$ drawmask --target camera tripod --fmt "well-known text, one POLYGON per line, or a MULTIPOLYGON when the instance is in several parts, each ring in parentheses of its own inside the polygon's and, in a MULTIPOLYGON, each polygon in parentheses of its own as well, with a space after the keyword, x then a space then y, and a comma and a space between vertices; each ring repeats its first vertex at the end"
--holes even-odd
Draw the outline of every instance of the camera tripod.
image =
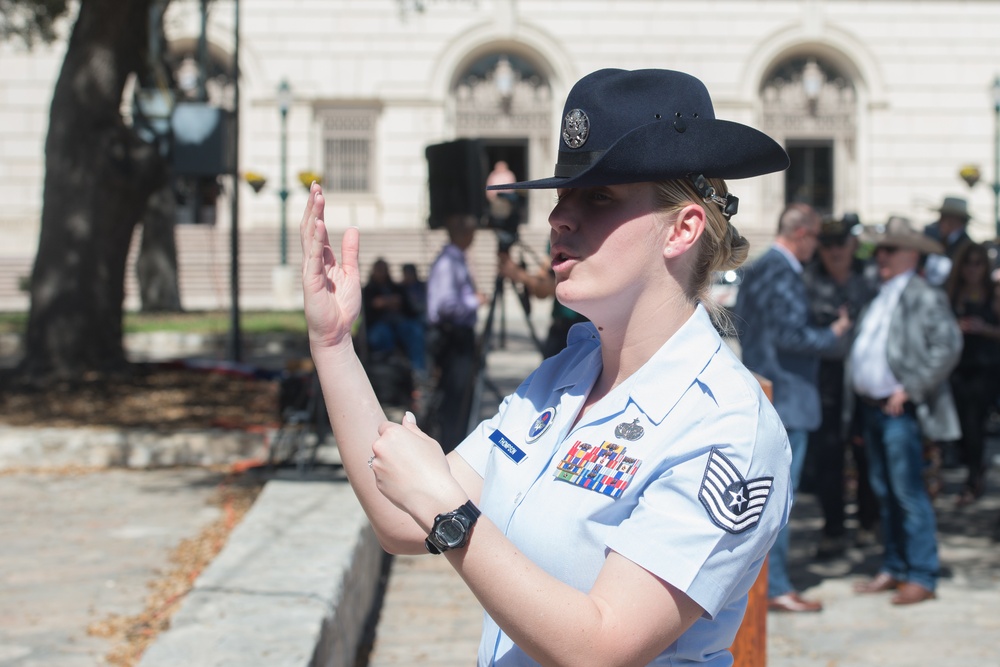
MULTIPOLYGON (((500 314, 500 348, 506 347, 506 310, 503 300, 505 285, 509 280, 498 272, 495 279, 493 295, 479 343, 478 356, 475 368, 475 379, 472 385, 472 394, 470 402, 469 419, 466 433, 471 432, 479 422, 484 389, 489 388, 499 404, 503 397, 498 387, 487 375, 487 356, 492 349, 495 333, 498 305, 500 314)), ((543 349, 543 344, 536 332, 530 317, 530 307, 529 296, 525 288, 524 292, 518 291, 518 298, 532 342, 540 353, 543 349)), ((516 239, 508 243, 501 242, 497 253, 508 252, 515 246, 534 255, 534 250, 527 248, 516 239)), ((512 284, 517 292, 516 285, 512 284)))

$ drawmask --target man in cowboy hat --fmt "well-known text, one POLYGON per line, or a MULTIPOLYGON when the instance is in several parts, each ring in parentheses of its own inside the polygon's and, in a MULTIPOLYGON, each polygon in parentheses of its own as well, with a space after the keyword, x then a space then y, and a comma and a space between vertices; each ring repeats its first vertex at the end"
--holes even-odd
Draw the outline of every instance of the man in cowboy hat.
POLYGON ((944 246, 944 252, 931 254, 927 258, 924 274, 928 281, 935 285, 942 285, 949 275, 953 258, 961 246, 972 241, 966 230, 971 216, 968 211, 968 205, 965 199, 953 196, 947 196, 940 207, 935 209, 939 214, 939 219, 925 228, 924 233, 944 246))
MULTIPOLYGON (((844 336, 835 347, 820 353, 818 385, 822 409, 821 427, 810 433, 807 458, 803 475, 803 488, 811 481, 821 507, 824 521, 819 545, 816 553, 817 559, 840 556, 847 545, 845 519, 845 444, 849 438, 848 425, 843 422, 844 394, 844 364, 850 341, 844 336)), ((828 326, 839 317, 841 308, 846 307, 849 317, 855 321, 861 310, 875 295, 879 287, 873 273, 868 271, 867 263, 856 256, 861 223, 856 213, 846 213, 841 217, 824 219, 818 239, 819 243, 815 260, 805 266, 803 273, 812 321, 815 325, 828 326)), ((877 510, 866 480, 860 480, 858 498, 859 535, 874 528, 877 510)), ((856 456, 860 447, 851 446, 851 452, 858 458, 859 468, 866 470, 866 460, 856 456)))
POLYGON ((875 259, 881 284, 878 294, 861 316, 850 355, 848 377, 856 396, 869 457, 869 480, 879 501, 884 553, 879 575, 854 587, 858 593, 873 593, 894 590, 893 605, 909 605, 934 598, 939 569, 934 510, 923 480, 923 438, 940 441, 953 440, 961 434, 948 379, 960 356, 963 338, 944 293, 916 274, 922 255, 944 252, 939 242, 913 229, 905 218, 892 217, 881 232, 874 235, 875 259))

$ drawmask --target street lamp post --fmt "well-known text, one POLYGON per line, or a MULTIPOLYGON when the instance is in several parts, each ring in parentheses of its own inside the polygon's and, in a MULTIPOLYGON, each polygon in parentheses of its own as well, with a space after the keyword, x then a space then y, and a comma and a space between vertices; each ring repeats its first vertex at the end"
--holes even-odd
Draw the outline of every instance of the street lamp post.
POLYGON ((994 159, 994 179, 993 183, 994 199, 994 214, 995 230, 997 238, 1000 243, 1000 76, 996 76, 992 88, 992 95, 994 104, 995 122, 994 159))
POLYGON ((277 102, 281 120, 281 131, 280 142, 281 146, 280 165, 280 187, 279 196, 281 201, 280 224, 280 264, 283 266, 287 265, 287 199, 289 194, 287 186, 287 119, 289 108, 291 104, 291 90, 287 80, 282 80, 277 91, 277 102))

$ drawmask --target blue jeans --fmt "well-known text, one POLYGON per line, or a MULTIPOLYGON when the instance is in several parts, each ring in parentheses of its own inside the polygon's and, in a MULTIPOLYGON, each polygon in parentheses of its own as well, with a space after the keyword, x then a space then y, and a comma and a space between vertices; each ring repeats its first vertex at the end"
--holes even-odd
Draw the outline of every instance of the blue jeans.
MULTIPOLYGON (((795 590, 790 580, 787 569, 787 565, 790 542, 790 523, 784 526, 779 533, 769 553, 768 564, 768 597, 772 598, 780 596, 795 590)), ((792 456, 790 472, 790 481, 793 492, 797 491, 801 478, 805 460, 808 442, 808 431, 793 429, 787 431, 792 456)))
POLYGON ((399 345, 405 350, 411 366, 414 371, 426 371, 425 348, 425 335, 423 323, 414 319, 396 319, 391 321, 374 322, 367 325, 367 335, 369 350, 373 352, 391 352, 399 345))
POLYGON ((870 484, 879 501, 884 548, 882 571, 899 580, 912 582, 931 590, 935 590, 939 569, 936 534, 936 518, 930 498, 926 490, 923 474, 924 464, 922 435, 915 415, 911 409, 896 417, 887 416, 879 407, 859 402, 865 439, 869 455, 869 470, 870 484))

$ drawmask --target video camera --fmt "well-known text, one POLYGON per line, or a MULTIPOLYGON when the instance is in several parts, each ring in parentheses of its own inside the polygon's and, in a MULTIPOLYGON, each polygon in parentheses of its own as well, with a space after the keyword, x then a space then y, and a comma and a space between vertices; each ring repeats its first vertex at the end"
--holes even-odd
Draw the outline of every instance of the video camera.
POLYGON ((497 191, 494 198, 489 201, 489 210, 485 218, 485 227, 495 230, 498 240, 498 251, 502 253, 509 252, 510 248, 519 241, 519 227, 523 220, 523 213, 525 198, 516 191, 497 191))
POLYGON ((428 177, 430 208, 428 223, 430 229, 444 228, 447 219, 456 216, 470 217, 476 220, 477 226, 494 230, 498 236, 499 252, 508 252, 519 239, 519 227, 524 219, 525 197, 515 191, 499 191, 490 197, 486 197, 486 180, 490 169, 486 152, 479 140, 471 139, 462 139, 430 146, 425 149, 428 166, 428 177))

